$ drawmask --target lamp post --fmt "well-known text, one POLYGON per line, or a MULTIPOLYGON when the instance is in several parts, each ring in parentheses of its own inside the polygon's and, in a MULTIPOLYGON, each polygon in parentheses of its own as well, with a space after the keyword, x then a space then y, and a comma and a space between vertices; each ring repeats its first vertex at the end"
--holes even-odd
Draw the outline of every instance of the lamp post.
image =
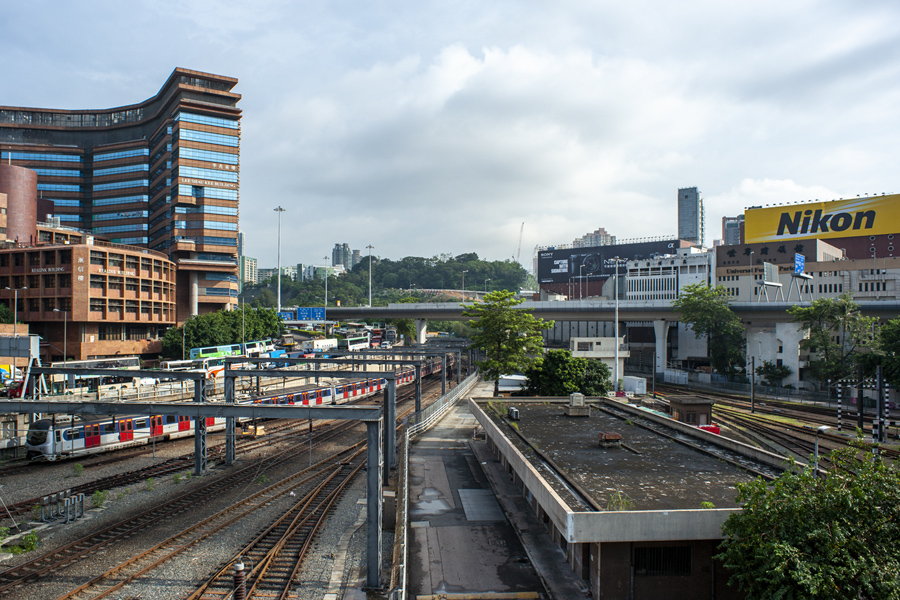
POLYGON ((278 223, 277 246, 277 269, 278 273, 277 282, 277 312, 281 313, 281 213, 285 211, 280 205, 273 210, 278 213, 278 223))
POLYGON ((374 247, 370 244, 365 247, 369 250, 369 296, 368 301, 369 299, 368 305, 370 309, 372 306, 372 261, 371 252, 374 247))
POLYGON ((328 260, 328 256, 325 256, 324 259, 326 263, 324 271, 325 293, 323 313, 323 327, 327 338, 327 329, 327 298, 328 286, 327 282, 328 274, 327 264, 328 260))
POLYGON ((19 290, 28 290, 27 286, 23 286, 22 288, 14 288, 6 287, 5 289, 14 291, 14 336, 18 335, 17 334, 17 294, 19 290))
POLYGON ((64 365, 67 361, 67 311, 60 311, 58 308, 54 308, 53 311, 58 313, 63 312, 64 316, 64 365))
POLYGON ((618 270, 620 259, 619 257, 614 257, 615 263, 614 291, 615 301, 615 309, 614 313, 615 323, 615 343, 614 386, 614 390, 618 392, 619 358, 619 330, 618 311, 619 307, 618 290, 618 270))
POLYGON ((468 271, 463 269, 462 274, 462 302, 465 302, 465 275, 468 271))
POLYGON ((485 296, 487 292, 487 282, 488 282, 492 279, 489 278, 485 279, 484 292, 485 296))
POLYGON ((815 438, 815 449, 814 454, 815 458, 814 469, 814 476, 818 479, 818 470, 819 448, 819 434, 823 433, 832 428, 826 425, 822 425, 817 428, 815 438))

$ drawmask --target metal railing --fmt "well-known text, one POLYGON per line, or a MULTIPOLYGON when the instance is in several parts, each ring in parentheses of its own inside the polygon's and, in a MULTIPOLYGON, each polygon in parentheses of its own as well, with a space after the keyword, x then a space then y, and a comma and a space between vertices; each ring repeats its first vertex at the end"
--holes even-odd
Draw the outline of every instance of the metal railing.
POLYGON ((406 419, 403 428, 404 436, 402 440, 402 460, 400 464, 398 476, 398 504, 396 523, 400 529, 396 545, 394 568, 392 569, 391 588, 388 596, 389 600, 407 600, 409 547, 408 540, 409 475, 408 473, 409 447, 410 440, 432 426, 454 406, 474 385, 480 378, 479 373, 473 373, 437 401, 406 419))

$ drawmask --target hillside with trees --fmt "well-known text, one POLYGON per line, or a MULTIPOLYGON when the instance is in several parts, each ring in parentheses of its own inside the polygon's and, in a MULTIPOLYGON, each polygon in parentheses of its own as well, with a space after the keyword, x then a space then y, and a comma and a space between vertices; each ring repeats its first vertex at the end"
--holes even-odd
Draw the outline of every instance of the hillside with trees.
MULTIPOLYGON (((372 256, 372 305, 381 306, 407 299, 423 302, 461 300, 464 270, 466 289, 472 292, 507 290, 516 292, 526 283, 527 273, 519 263, 511 261, 487 261, 480 259, 476 253, 467 253, 456 256, 443 255, 430 258, 407 257, 398 261, 372 256), (432 290, 453 290, 443 294, 432 290)), ((328 305, 356 306, 368 304, 369 282, 369 257, 365 256, 351 272, 328 278, 328 305)), ((281 287, 281 306, 323 306, 325 294, 325 282, 321 279, 294 281, 282 276, 281 287)), ((253 306, 268 308, 275 307, 277 302, 277 277, 246 287, 240 299, 253 306)))

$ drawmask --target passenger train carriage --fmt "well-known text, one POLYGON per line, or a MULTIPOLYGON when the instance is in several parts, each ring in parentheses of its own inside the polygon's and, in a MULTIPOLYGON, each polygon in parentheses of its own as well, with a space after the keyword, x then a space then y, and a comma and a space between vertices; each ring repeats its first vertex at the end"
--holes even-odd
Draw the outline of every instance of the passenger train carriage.
MULTIPOLYGON (((168 415, 148 416, 144 415, 120 416, 84 418, 58 415, 55 419, 42 419, 32 423, 26 436, 25 445, 28 459, 50 461, 99 453, 152 442, 191 436, 194 432, 196 417, 168 415)), ((361 398, 386 389, 388 381, 382 377, 374 377, 333 386, 322 386, 296 392, 251 400, 253 404, 324 405, 341 404, 357 398, 361 398)), ((441 360, 430 359, 423 363, 422 376, 441 372, 441 360)), ((398 386, 415 381, 415 370, 406 368, 398 374, 398 386)), ((225 418, 206 419, 207 431, 218 431, 225 429, 225 418)))

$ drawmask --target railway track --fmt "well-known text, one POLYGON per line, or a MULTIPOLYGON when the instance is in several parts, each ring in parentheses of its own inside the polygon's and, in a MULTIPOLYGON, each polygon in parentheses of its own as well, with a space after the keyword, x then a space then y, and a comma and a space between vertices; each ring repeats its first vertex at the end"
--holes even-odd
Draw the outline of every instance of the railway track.
MULTIPOLYGON (((246 485, 260 476, 260 463, 253 463, 222 477, 211 481, 201 487, 186 493, 161 505, 96 532, 0 573, 0 597, 22 597, 16 595, 27 582, 63 569, 92 554, 101 552, 150 528, 161 522, 214 500, 232 488, 246 485)), ((269 469, 306 454, 306 448, 293 447, 259 462, 269 469)), ((356 426, 355 422, 346 421, 317 442, 321 444, 356 426)), ((329 457, 332 460, 363 444, 360 442, 329 457)), ((300 476, 308 470, 302 470, 295 477, 300 476)))

